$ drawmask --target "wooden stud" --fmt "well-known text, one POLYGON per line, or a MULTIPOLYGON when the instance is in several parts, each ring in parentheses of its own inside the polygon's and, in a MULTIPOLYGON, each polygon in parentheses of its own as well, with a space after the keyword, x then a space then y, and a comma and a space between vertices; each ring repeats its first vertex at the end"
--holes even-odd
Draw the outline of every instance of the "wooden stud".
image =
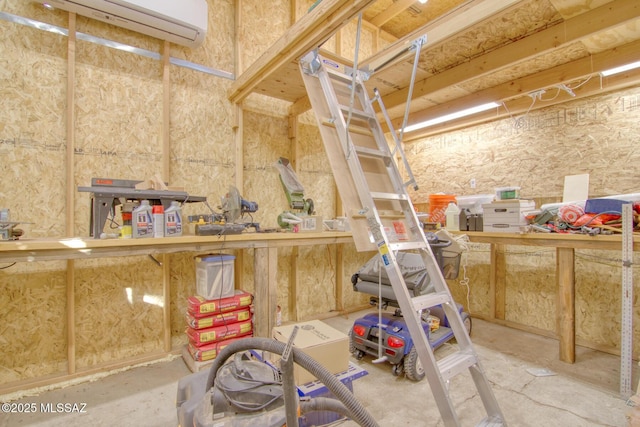
POLYGON ((163 55, 162 59, 163 69, 163 111, 162 148, 162 163, 163 167, 162 176, 163 179, 170 179, 171 175, 170 165, 171 165, 170 151, 171 109, 171 88, 170 61, 171 47, 170 42, 165 41, 163 47, 163 55))
POLYGON ((254 334, 258 337, 270 337, 272 329, 275 323, 277 300, 277 248, 273 247, 267 248, 256 248, 254 254, 255 290, 254 334))
MULTIPOLYGON (((75 87, 76 37, 76 13, 69 13, 67 76, 67 126, 66 133, 67 137, 66 158, 66 218, 65 227, 66 237, 74 236, 75 188, 74 149, 75 145, 75 87)), ((75 266, 73 260, 67 260, 66 267, 66 315, 67 337, 67 374, 74 374, 76 370, 76 345, 75 322, 75 266)))
POLYGON ((163 254, 161 258, 163 273, 163 317, 164 349, 165 352, 169 352, 172 350, 171 327, 171 279, 170 256, 167 254, 163 254))
POLYGON ((558 288, 556 312, 556 317, 557 331, 559 338, 559 359, 570 364, 575 362, 575 270, 574 260, 575 256, 573 248, 556 248, 556 273, 558 288))
POLYGON ((335 275, 336 279, 335 291, 336 309, 339 313, 344 311, 343 295, 344 291, 344 244, 336 244, 336 271, 335 275))

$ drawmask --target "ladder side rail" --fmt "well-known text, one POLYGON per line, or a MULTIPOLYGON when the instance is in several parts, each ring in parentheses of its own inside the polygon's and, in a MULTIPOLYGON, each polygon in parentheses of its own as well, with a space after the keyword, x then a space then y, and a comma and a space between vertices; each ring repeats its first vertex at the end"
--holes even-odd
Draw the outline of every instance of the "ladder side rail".
MULTIPOLYGON (((391 150, 382 130, 371 101, 364 86, 361 76, 359 75, 358 82, 362 90, 357 92, 359 96, 361 104, 365 106, 365 111, 376 118, 375 122, 372 126, 372 132, 377 145, 380 150, 384 151, 390 155, 390 160, 386 166, 388 174, 391 178, 395 191, 400 194, 406 194, 406 187, 403 183, 403 179, 400 174, 391 150)), ((403 212, 411 233, 414 238, 421 238, 424 242, 425 246, 429 247, 412 203, 403 204, 403 212)), ((396 140, 396 146, 400 149, 400 153, 411 179, 415 182, 412 172, 404 155, 404 152, 396 140)), ((392 127, 390 127, 391 131, 395 134, 392 127)), ((418 189, 416 184, 415 189, 418 189)))
POLYGON ((445 382, 438 367, 433 351, 423 328, 419 313, 415 309, 411 302, 411 298, 393 251, 390 251, 387 245, 388 240, 379 222, 376 212, 372 212, 367 218, 383 265, 385 269, 404 318, 415 348, 433 392, 434 397, 445 426, 452 427, 460 425, 445 382))
POLYGON ((406 186, 407 185, 413 184, 414 190, 418 190, 418 186, 411 168, 406 157, 402 144, 401 137, 399 137, 394 128, 385 106, 379 93, 377 89, 374 89, 375 96, 374 100, 378 102, 383 116, 392 136, 395 146, 394 153, 397 152, 399 153, 402 160, 404 166, 410 179, 406 182, 406 186))
POLYGON ((347 124, 344 116, 340 110, 338 100, 334 92, 330 90, 331 86, 331 81, 329 75, 322 64, 315 75, 319 79, 329 107, 336 130, 337 135, 342 145, 343 151, 360 199, 364 213, 369 211, 375 209, 375 204, 368 189, 368 185, 353 143, 347 129, 347 124))

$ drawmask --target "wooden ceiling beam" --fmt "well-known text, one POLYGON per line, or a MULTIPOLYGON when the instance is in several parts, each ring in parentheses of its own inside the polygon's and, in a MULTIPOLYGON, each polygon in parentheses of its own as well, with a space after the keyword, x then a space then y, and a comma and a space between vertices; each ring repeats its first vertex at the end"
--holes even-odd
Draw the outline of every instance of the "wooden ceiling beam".
POLYGON ((378 14, 370 20, 370 23, 378 27, 382 27, 386 23, 410 7, 417 0, 398 0, 393 3, 386 9, 378 14))
POLYGON ((231 85, 228 94, 228 99, 232 102, 237 103, 243 100, 264 80, 275 75, 305 54, 319 46, 361 11, 376 0, 323 0, 311 12, 304 16, 294 24, 231 85))
MULTIPOLYGON (((571 87, 576 87, 570 83, 582 80, 580 88, 574 88, 575 98, 566 96, 562 91, 554 102, 537 102, 532 109, 537 109, 580 98, 631 86, 640 83, 640 70, 636 70, 619 75, 601 79, 599 73, 605 70, 640 60, 640 40, 619 47, 557 66, 535 74, 501 84, 457 99, 447 104, 430 108, 410 115, 409 123, 415 123, 454 112, 471 106, 493 101, 506 104, 508 109, 499 108, 497 115, 495 110, 477 114, 469 117, 408 133, 404 137, 405 142, 483 122, 489 120, 524 113, 532 104, 533 98, 527 95, 536 91, 545 90, 552 93, 545 98, 549 99, 555 97, 556 86, 563 83, 571 87)), ((401 124, 401 119, 396 119, 393 124, 397 129, 401 124)))
POLYGON ((448 38, 469 28, 484 20, 506 11, 524 0, 503 0, 490 2, 483 0, 468 0, 461 4, 422 27, 401 38, 381 51, 361 62, 358 68, 367 68, 372 71, 380 68, 380 64, 385 64, 403 52, 417 40, 426 35, 428 39, 422 49, 431 49, 448 38))
MULTIPOLYGON (((443 72, 429 77, 415 83, 413 91, 413 98, 423 97, 440 89, 456 85, 482 77, 549 52, 562 46, 570 44, 616 26, 638 19, 640 15, 640 3, 635 0, 614 0, 614 1, 551 27, 526 38, 510 43, 502 47, 443 72)), ((384 96, 385 106, 390 109, 407 101, 408 87, 384 96)))

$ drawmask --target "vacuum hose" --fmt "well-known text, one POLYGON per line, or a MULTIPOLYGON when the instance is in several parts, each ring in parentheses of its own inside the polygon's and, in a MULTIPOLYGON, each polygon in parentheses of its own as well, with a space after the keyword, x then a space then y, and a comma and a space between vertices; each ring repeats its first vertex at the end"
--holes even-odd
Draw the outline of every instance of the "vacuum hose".
MULTIPOLYGON (((325 385, 344 406, 348 411, 348 415, 361 426, 366 427, 380 427, 370 414, 355 398, 349 389, 324 367, 311 357, 297 348, 292 347, 293 362, 298 364, 315 376, 325 385)), ((282 355, 287 344, 272 339, 252 337, 237 341, 230 344, 222 350, 214 360, 208 375, 205 392, 209 391, 213 386, 218 370, 226 361, 230 357, 237 352, 255 349, 265 351, 276 354, 282 355)))

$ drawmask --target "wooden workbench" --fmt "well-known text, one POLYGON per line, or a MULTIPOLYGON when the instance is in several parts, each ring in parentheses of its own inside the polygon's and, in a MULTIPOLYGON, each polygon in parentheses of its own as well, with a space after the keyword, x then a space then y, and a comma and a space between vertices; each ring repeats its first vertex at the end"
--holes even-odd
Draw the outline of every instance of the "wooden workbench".
MULTIPOLYGON (((254 320, 254 335, 262 337, 269 337, 276 320, 277 298, 277 276, 278 248, 337 244, 340 254, 343 244, 353 244, 351 232, 328 232, 306 233, 275 232, 271 233, 246 233, 222 236, 198 236, 188 235, 177 237, 134 239, 101 239, 85 238, 29 239, 13 241, 0 241, 0 263, 68 260, 66 317, 68 357, 68 373, 44 378, 38 378, 0 386, 0 395, 24 389, 43 386, 79 377, 163 358, 173 351, 171 340, 170 283, 169 260, 164 254, 184 252, 198 252, 253 249, 254 255, 254 287, 255 291, 254 320), (141 255, 157 256, 163 267, 163 314, 164 350, 125 360, 111 362, 77 372, 75 358, 75 297, 74 262, 79 259, 136 256, 141 255)), ((295 289, 291 292, 295 301, 295 289)))
MULTIPOLYGON (((471 242, 480 243, 487 243, 491 245, 490 300, 490 320, 505 320, 505 267, 504 246, 511 245, 550 247, 556 247, 556 276, 557 286, 556 309, 556 331, 559 341, 559 357, 563 362, 575 363, 575 249, 612 250, 622 251, 622 235, 602 235, 592 236, 580 234, 532 233, 525 234, 485 232, 461 232, 455 234, 466 234, 471 242)), ((634 251, 640 250, 640 242, 634 241, 634 251)))
MULTIPOLYGON (((255 305, 255 332, 257 336, 269 336, 276 314, 277 280, 276 276, 277 264, 277 247, 287 247, 347 243, 354 242, 351 233, 338 232, 291 233, 280 232, 276 233, 248 233, 220 236, 185 236, 165 238, 130 239, 103 239, 81 238, 43 239, 9 241, 0 242, 0 262, 13 262, 63 260, 142 255, 155 255, 182 252, 199 252, 226 249, 255 249, 254 265, 255 273, 255 299, 261 303, 255 305)), ((170 307, 167 300, 164 307, 170 307)))

